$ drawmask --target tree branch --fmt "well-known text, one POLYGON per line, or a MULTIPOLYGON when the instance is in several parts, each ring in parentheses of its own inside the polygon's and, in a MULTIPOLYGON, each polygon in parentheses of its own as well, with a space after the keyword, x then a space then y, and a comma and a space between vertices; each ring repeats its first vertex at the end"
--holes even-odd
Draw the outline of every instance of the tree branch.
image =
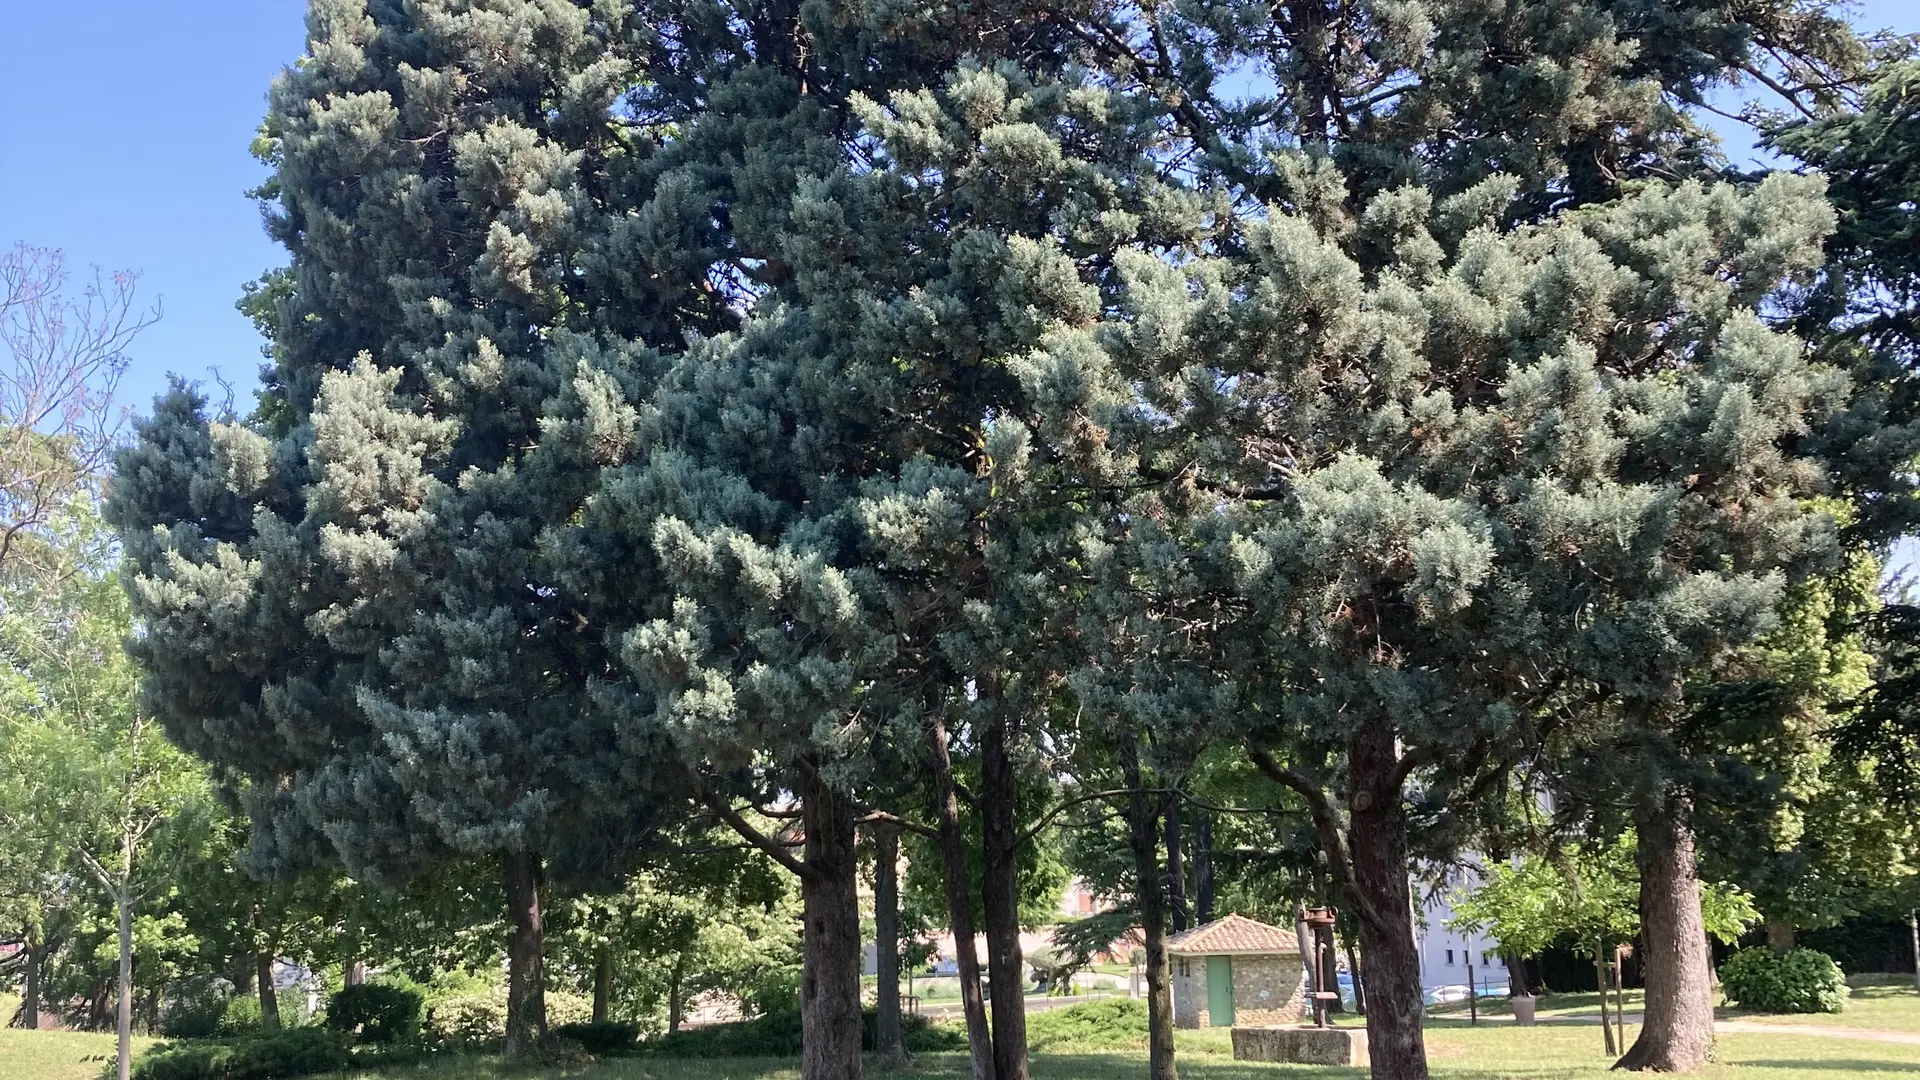
POLYGON ((1335 810, 1321 786, 1302 774, 1282 766, 1268 753, 1249 743, 1247 747, 1249 758, 1261 772, 1276 782, 1300 794, 1308 803, 1331 875, 1335 882, 1352 901, 1359 916, 1382 934, 1391 932, 1384 919, 1358 887, 1353 878, 1351 862, 1335 810))
POLYGON ((703 785, 695 784, 697 797, 740 836, 798 877, 808 878, 811 872, 804 862, 794 857, 787 848, 758 830, 732 807, 728 801, 718 796, 703 785))

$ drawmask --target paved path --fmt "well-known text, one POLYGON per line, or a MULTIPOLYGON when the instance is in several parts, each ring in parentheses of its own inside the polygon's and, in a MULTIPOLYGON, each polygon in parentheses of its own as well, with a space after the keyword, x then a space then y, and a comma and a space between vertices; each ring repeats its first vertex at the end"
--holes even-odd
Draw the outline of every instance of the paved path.
MULTIPOLYGON (((1920 1032, 1910 1032, 1804 1024, 1771 1023, 1737 1020, 1716 1020, 1715 1031, 1721 1033, 1789 1035, 1840 1039, 1920 1046, 1920 1032)), ((1537 1021, 1544 1024, 1598 1024, 1598 1014, 1540 1016, 1537 1021)), ((1642 1023, 1642 1014, 1630 1013, 1625 1016, 1626 1026, 1637 1027, 1642 1023)))

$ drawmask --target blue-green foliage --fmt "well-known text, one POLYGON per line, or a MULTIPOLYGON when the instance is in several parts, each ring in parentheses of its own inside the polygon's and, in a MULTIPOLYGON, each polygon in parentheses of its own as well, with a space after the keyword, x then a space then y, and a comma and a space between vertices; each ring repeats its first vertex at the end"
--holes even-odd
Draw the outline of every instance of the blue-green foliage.
POLYGON ((1719 969, 1721 987, 1729 1003, 1744 1009, 1774 1013, 1837 1013, 1843 1011, 1850 991, 1843 972, 1831 957, 1812 949, 1798 948, 1781 955, 1761 946, 1735 952, 1719 969))
POLYGON ((343 1036, 312 1027, 279 1032, 254 1034, 230 1039, 156 1044, 132 1064, 132 1080, 276 1080, 339 1071, 351 1065, 353 1059, 343 1036))

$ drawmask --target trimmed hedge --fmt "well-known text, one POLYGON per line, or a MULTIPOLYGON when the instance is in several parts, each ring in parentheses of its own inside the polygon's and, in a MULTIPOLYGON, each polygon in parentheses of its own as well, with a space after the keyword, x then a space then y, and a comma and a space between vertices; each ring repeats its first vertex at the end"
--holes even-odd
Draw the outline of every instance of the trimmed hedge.
POLYGON ((132 1080, 279 1080, 345 1070, 353 1064, 352 1056, 342 1035, 313 1028, 298 1028, 285 1031, 255 1034, 230 1039, 159 1044, 149 1049, 132 1064, 132 1080))
POLYGON ((421 993, 409 988, 379 983, 365 983, 343 988, 330 998, 326 1012, 326 1026, 335 1031, 356 1035, 359 1041, 369 1043, 392 1043, 412 1040, 419 1031, 424 1008, 421 993))
MULTIPOLYGON (((798 1011, 784 1011, 750 1019, 689 1029, 648 1040, 639 1047, 644 1052, 674 1058, 791 1057, 801 1053, 801 1025, 798 1011)), ((902 1040, 908 1052, 919 1053, 965 1050, 966 1033, 954 1026, 935 1025, 923 1016, 902 1016, 902 1040)), ((874 1049, 876 1021, 874 1011, 863 1012, 863 1049, 874 1049)))
POLYGON ((1829 955, 1801 947, 1782 955, 1762 946, 1738 951, 1718 969, 1722 989, 1729 1002, 1743 1009, 1774 1013, 1837 1013, 1843 1010, 1850 991, 1843 972, 1829 955))
POLYGON ((550 1036, 577 1044, 588 1052, 596 1055, 626 1052, 636 1049, 640 1029, 637 1024, 610 1021, 594 1022, 563 1023, 549 1029, 550 1036))
POLYGON ((1083 1049, 1128 1049, 1140 1047, 1148 1039, 1148 1015, 1145 1001, 1123 998, 1112 998, 1081 1003, 1060 1009, 1034 1013, 1027 1018, 1028 1047, 1033 1050, 1074 1048, 1083 1049))

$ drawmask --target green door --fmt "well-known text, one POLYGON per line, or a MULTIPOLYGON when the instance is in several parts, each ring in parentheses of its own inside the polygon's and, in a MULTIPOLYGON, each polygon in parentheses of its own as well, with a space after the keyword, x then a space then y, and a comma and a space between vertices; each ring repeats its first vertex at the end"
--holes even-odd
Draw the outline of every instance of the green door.
POLYGON ((1232 958, 1228 956, 1208 956, 1207 961, 1207 979, 1209 1022, 1212 1027, 1231 1027, 1234 1022, 1234 1008, 1232 982, 1232 958))

